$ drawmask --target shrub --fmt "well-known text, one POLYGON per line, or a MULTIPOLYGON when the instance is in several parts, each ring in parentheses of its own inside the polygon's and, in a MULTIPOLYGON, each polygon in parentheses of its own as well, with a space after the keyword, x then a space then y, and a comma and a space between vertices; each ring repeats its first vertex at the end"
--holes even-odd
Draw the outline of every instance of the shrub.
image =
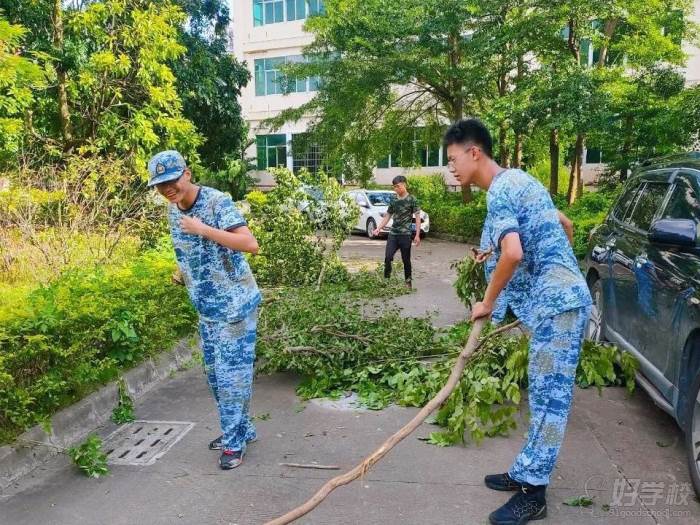
POLYGON ((49 285, 40 287, 28 294, 24 301, 11 300, 0 306, 0 442, 7 440, 23 430, 39 422, 45 422, 58 409, 82 397, 99 385, 115 378, 122 369, 129 367, 165 348, 193 330, 196 318, 184 287, 173 285, 171 278, 175 265, 171 255, 153 251, 145 254, 129 264, 70 271, 49 285))
POLYGON ((275 286, 307 284, 323 280, 326 276, 332 279, 341 278, 344 270, 337 257, 337 253, 343 240, 349 235, 352 226, 357 220, 357 207, 348 200, 338 182, 322 173, 312 176, 307 172, 296 175, 285 169, 274 169, 277 185, 273 190, 264 194, 258 191, 249 192, 246 199, 250 207, 249 226, 259 242, 260 250, 256 256, 248 258, 258 283, 275 286), (303 191, 303 183, 313 186, 323 197, 318 201, 303 191))

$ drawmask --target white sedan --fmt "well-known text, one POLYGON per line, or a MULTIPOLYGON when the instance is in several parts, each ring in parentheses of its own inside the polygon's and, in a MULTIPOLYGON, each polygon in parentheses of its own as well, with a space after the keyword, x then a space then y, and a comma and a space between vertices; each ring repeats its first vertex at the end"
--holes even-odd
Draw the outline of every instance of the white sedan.
MULTIPOLYGON (((373 231, 381 221, 387 212, 388 206, 391 201, 397 198, 396 192, 385 190, 369 190, 359 189, 347 192, 359 207, 361 213, 357 223, 355 229, 360 231, 364 231, 370 239, 374 239, 373 231)), ((430 224, 428 214, 421 210, 420 214, 421 218, 421 237, 423 237, 429 232, 430 224)), ((382 231, 382 234, 387 234, 391 231, 392 220, 390 220, 382 231)), ((411 227, 415 232, 415 223, 411 227)))

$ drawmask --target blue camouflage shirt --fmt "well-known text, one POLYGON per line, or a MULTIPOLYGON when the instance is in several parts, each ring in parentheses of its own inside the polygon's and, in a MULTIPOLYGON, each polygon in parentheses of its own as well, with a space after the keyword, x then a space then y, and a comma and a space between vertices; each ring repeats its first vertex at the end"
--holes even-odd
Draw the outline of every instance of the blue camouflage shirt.
POLYGON ((502 321, 508 306, 529 329, 533 330, 544 320, 569 310, 589 305, 592 301, 586 282, 579 268, 575 255, 559 219, 558 212, 545 188, 533 177, 518 169, 509 169, 496 176, 487 192, 487 214, 481 239, 481 250, 492 248, 494 253, 485 264, 486 277, 489 281, 500 255, 500 243, 504 236, 514 231, 519 234, 523 252, 523 259, 506 287, 497 300, 493 315, 494 321, 502 321))
POLYGON ((212 188, 202 186, 194 203, 188 210, 180 210, 175 203, 169 206, 168 219, 178 264, 191 299, 196 309, 204 320, 235 322, 244 319, 257 307, 261 300, 260 292, 244 255, 198 235, 183 233, 179 220, 185 215, 198 218, 207 225, 222 230, 230 230, 247 224, 245 220, 235 206, 230 196, 212 188))

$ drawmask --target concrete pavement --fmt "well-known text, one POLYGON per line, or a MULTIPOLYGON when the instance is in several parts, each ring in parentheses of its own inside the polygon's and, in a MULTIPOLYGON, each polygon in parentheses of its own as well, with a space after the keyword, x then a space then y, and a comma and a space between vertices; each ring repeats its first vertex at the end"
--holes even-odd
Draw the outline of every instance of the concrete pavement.
MULTIPOLYGON (((250 445, 244 464, 234 471, 221 471, 217 465, 218 454, 207 449, 208 442, 219 434, 217 416, 201 370, 195 368, 181 373, 144 396, 136 405, 137 418, 152 421, 181 421, 194 423, 194 427, 151 466, 113 465, 109 476, 96 480, 85 478, 61 455, 0 494, 0 525, 150 524, 221 524, 256 525, 282 514, 310 497, 327 479, 356 465, 416 413, 416 409, 393 407, 377 412, 332 409, 315 403, 301 403, 294 393, 296 377, 279 374, 256 379, 252 410, 258 417, 259 442, 250 445), (304 470, 279 465, 283 462, 340 466, 342 471, 304 470)), ((689 492, 681 435, 674 422, 640 390, 628 399, 623 389, 613 388, 598 391, 577 389, 568 432, 548 494, 549 518, 543 523, 560 524, 695 524, 700 522, 700 506, 689 492), (565 506, 565 499, 584 495, 593 497, 594 506, 587 508, 565 506)), ((483 475, 506 470, 522 444, 527 414, 521 413, 519 428, 506 438, 487 439, 482 443, 440 449, 419 441, 435 428, 426 424, 400 444, 365 477, 335 491, 320 507, 297 523, 320 525, 371 524, 391 525, 486 524, 488 514, 509 497, 483 487, 483 475)), ((467 314, 451 290, 450 259, 462 257, 466 246, 428 240, 416 253, 415 293, 396 300, 416 315, 437 305, 441 310, 436 322, 447 324, 467 314)), ((372 259, 383 253, 383 242, 366 245, 367 239, 354 236, 343 251, 347 259, 372 259)), ((99 430, 106 437, 117 428, 110 424, 99 430)))

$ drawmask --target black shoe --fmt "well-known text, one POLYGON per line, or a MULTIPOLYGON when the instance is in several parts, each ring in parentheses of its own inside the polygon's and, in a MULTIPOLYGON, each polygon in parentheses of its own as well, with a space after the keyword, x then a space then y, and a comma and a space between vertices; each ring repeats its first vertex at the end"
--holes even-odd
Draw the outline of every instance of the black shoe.
POLYGON ((237 467, 241 465, 243 461, 243 451, 238 451, 224 450, 221 455, 219 460, 220 468, 224 470, 229 470, 237 467))
POLYGON ((223 436, 219 436, 214 440, 210 442, 208 448, 211 450, 221 450, 222 448, 222 440, 223 436))
POLYGON ((522 483, 519 482, 510 477, 508 473, 502 474, 493 474, 485 476, 484 481, 486 486, 491 489, 499 491, 516 491, 521 489, 522 483))
MULTIPOLYGON (((208 448, 211 450, 221 450, 222 448, 222 440, 223 436, 220 436, 214 440, 210 442, 208 448)), ((256 442, 258 438, 256 437, 255 437, 249 440, 245 440, 247 444, 256 442)))
POLYGON ((489 520, 492 525, 523 525, 531 521, 543 519, 547 516, 547 509, 545 497, 545 492, 546 486, 537 487, 527 484, 523 484, 520 491, 513 495, 509 501, 501 507, 490 514, 489 520))
POLYGON ((408 289, 412 289, 412 281, 411 279, 407 279, 406 281, 405 279, 405 284, 408 289))

